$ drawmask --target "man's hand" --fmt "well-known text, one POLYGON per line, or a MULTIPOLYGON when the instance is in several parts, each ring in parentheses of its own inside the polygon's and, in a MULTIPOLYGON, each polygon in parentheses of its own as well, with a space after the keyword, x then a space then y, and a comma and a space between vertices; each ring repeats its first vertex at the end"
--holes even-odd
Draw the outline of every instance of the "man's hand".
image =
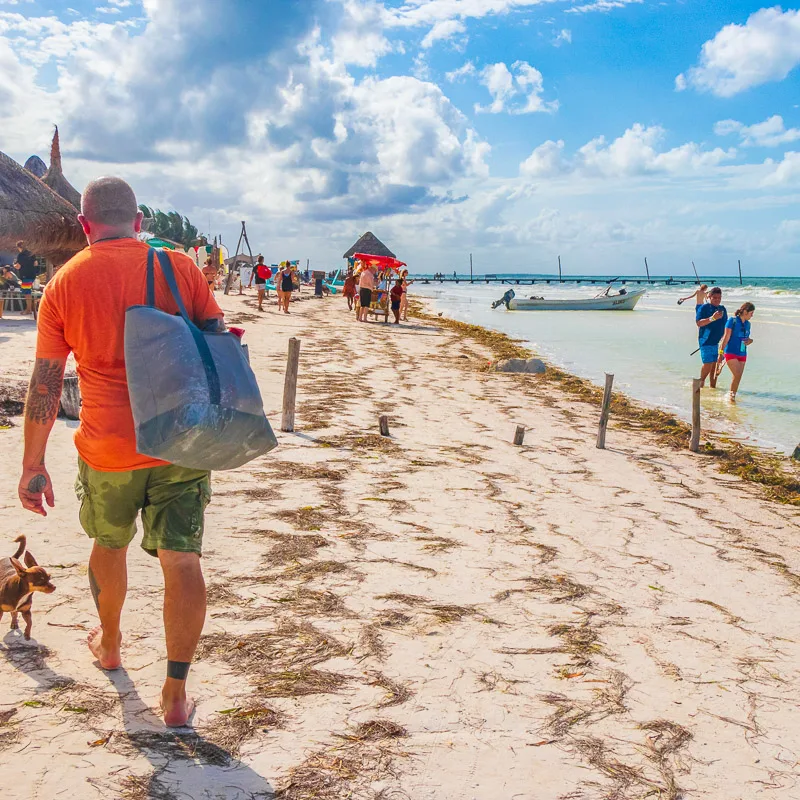
POLYGON ((19 497, 24 508, 34 513, 47 516, 43 501, 43 496, 50 508, 55 506, 54 496, 51 479, 43 463, 40 467, 32 468, 24 467, 18 490, 19 497))
POLYGON ((712 315, 711 319, 712 321, 716 321, 722 317, 722 313, 719 309, 712 315))

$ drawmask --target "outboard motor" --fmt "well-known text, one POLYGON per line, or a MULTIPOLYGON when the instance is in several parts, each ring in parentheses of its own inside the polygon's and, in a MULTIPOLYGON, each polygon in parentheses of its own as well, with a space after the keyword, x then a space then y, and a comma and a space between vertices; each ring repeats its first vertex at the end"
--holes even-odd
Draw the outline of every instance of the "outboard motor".
POLYGON ((508 310, 508 305, 511 300, 515 297, 515 293, 512 288, 505 293, 501 299, 492 303, 492 309, 495 309, 499 306, 504 304, 508 310))

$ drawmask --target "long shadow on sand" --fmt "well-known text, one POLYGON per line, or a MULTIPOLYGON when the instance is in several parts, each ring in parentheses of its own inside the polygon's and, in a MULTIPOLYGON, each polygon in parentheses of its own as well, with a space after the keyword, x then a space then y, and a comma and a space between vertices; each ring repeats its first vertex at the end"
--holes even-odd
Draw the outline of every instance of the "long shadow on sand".
MULTIPOLYGON (((46 646, 37 643, 35 639, 25 642, 21 630, 12 630, 5 635, 0 646, 0 655, 13 667, 37 682, 37 691, 45 691, 75 683, 72 678, 54 672, 47 664, 47 658, 53 654, 46 646)), ((4 621, 9 618, 9 614, 3 616, 4 621)))
POLYGON ((140 754, 148 760, 154 769, 151 775, 136 779, 138 796, 169 799, 212 797, 221 800, 269 800, 275 796, 274 791, 266 779, 241 762, 224 749, 206 739, 200 734, 188 728, 172 730, 165 728, 163 722, 141 698, 133 682, 125 669, 105 673, 120 698, 125 736, 114 736, 110 746, 123 748, 132 755, 140 754))

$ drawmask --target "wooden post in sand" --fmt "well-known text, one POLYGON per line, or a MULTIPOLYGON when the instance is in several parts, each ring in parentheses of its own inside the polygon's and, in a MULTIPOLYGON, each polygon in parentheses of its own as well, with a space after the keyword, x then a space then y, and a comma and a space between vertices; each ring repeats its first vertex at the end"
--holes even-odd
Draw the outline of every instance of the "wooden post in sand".
POLYGON ((701 409, 700 400, 702 383, 700 379, 693 379, 692 386, 692 429, 690 445, 691 452, 699 452, 701 429, 701 409))
POLYGON ((521 425, 518 425, 515 434, 513 442, 514 446, 523 446, 526 431, 525 427, 521 425))
POLYGON ((292 336, 289 341, 287 368, 285 378, 282 412, 281 432, 294 432, 297 385, 299 366, 300 340, 292 336))
POLYGON ((612 391, 614 375, 606 373, 605 378, 605 384, 603 400, 596 445, 597 449, 605 449, 605 440, 610 411, 610 405, 612 397, 612 391))
POLYGON ((81 404, 81 398, 77 376, 68 376, 63 379, 63 384, 61 400, 61 408, 66 418, 72 420, 79 420, 81 404))
POLYGON ((379 418, 380 435, 384 437, 388 437, 390 436, 388 415, 381 415, 379 418))

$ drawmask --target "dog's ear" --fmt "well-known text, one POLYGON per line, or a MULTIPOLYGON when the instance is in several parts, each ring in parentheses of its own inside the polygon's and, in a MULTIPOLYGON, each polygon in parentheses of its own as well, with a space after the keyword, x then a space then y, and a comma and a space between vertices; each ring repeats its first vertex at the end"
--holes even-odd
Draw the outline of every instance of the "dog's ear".
POLYGON ((30 552, 26 552, 24 556, 24 561, 27 567, 31 568, 38 566, 38 563, 30 552))
POLYGON ((17 573, 21 576, 25 574, 26 570, 22 563, 17 559, 12 557, 10 560, 17 573))

